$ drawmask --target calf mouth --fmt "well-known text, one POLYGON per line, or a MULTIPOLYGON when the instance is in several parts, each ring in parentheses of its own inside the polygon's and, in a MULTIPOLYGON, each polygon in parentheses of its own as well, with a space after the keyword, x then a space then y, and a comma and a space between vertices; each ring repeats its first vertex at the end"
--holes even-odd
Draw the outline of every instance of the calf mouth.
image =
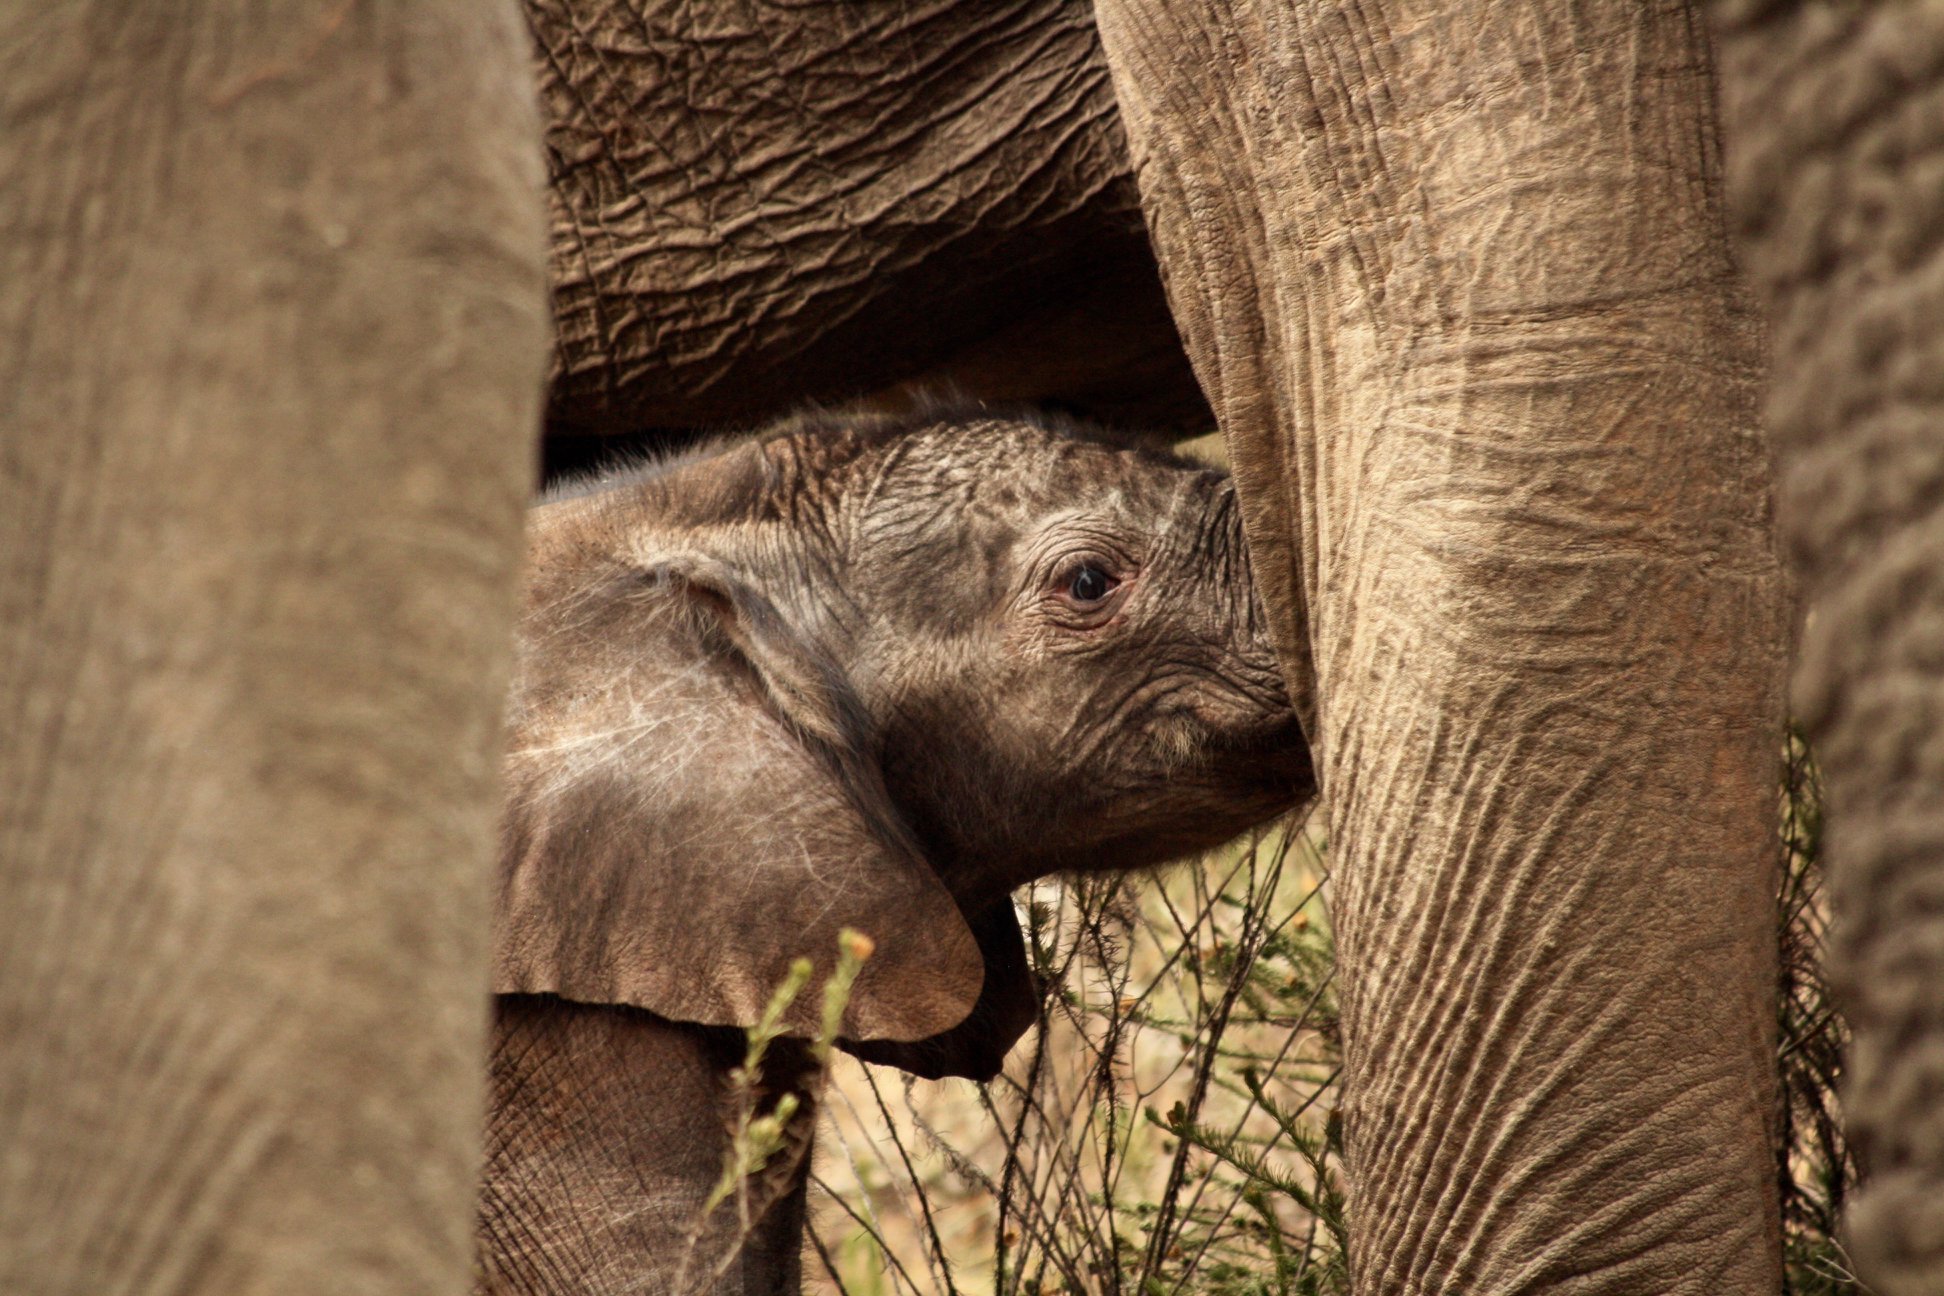
POLYGON ((1211 746, 1211 752, 1220 769, 1251 787, 1281 797, 1292 805, 1311 797, 1318 787, 1310 749, 1303 728, 1293 712, 1286 712, 1262 726, 1236 734, 1221 736, 1211 746))

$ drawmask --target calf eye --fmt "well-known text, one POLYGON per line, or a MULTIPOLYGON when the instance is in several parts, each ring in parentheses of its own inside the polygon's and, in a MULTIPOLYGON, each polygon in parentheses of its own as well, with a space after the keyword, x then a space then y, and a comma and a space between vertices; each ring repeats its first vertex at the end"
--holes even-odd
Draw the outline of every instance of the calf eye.
POLYGON ((1092 603, 1100 601, 1118 584, 1100 568, 1092 564, 1085 564, 1075 569, 1068 586, 1068 595, 1077 602, 1092 603))

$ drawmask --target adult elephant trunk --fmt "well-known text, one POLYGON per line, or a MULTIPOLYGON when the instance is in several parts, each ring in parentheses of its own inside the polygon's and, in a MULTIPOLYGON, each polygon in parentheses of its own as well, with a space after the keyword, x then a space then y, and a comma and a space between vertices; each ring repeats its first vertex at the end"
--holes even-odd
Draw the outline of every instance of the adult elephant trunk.
POLYGON ((1255 6, 1100 0, 1100 26, 1173 309, 1234 458, 1258 582, 1317 757, 1335 851, 1353 1276, 1357 1292, 1774 1292, 1779 1284, 1779 1234, 1770 1154, 1773 824, 1784 618, 1756 410, 1762 344, 1723 245, 1709 47, 1687 5, 1608 0, 1572 6, 1396 0, 1255 6))

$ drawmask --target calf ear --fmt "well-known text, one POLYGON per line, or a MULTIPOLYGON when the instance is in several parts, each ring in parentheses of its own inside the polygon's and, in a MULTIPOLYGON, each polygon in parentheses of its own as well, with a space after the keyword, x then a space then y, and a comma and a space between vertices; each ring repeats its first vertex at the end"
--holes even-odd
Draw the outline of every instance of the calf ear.
POLYGON ((637 1006, 674 1021, 752 1027, 795 958, 810 958, 818 973, 782 1021, 790 1033, 814 1034, 821 1017, 820 983, 834 965, 840 929, 856 928, 876 946, 855 984, 839 1033, 853 1039, 919 1040, 944 1032, 967 1016, 984 980, 981 951, 957 908, 894 811, 875 765, 859 751, 860 720, 845 680, 755 590, 718 564, 697 560, 658 565, 529 616, 510 730, 492 989, 637 1006))
POLYGON ((840 1046, 866 1061, 895 1066, 926 1078, 958 1076, 986 1082, 997 1075, 1009 1050, 1038 1017, 1039 997, 1037 982, 1027 960, 1022 933, 1010 898, 1005 898, 971 916, 970 925, 984 959, 985 979, 977 1002, 965 1019, 947 1031, 916 1041, 843 1039, 840 1046))

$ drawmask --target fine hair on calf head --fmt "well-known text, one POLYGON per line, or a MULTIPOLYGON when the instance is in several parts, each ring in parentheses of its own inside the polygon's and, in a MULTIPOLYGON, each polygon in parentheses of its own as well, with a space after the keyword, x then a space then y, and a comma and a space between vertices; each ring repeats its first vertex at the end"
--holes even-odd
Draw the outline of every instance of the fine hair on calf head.
POLYGON ((1033 1016, 1034 996, 1008 891, 1032 878, 1067 869, 1138 868, 1209 847, 1289 808, 1312 789, 1310 765, 1256 606, 1232 485, 1222 473, 1150 446, 1058 419, 930 409, 897 416, 822 412, 557 491, 535 511, 510 725, 494 989, 638 1006, 675 1021, 748 1027, 795 956, 829 967, 841 926, 870 934, 878 951, 858 980, 841 1032, 855 1051, 927 1074, 989 1074, 1033 1016))

